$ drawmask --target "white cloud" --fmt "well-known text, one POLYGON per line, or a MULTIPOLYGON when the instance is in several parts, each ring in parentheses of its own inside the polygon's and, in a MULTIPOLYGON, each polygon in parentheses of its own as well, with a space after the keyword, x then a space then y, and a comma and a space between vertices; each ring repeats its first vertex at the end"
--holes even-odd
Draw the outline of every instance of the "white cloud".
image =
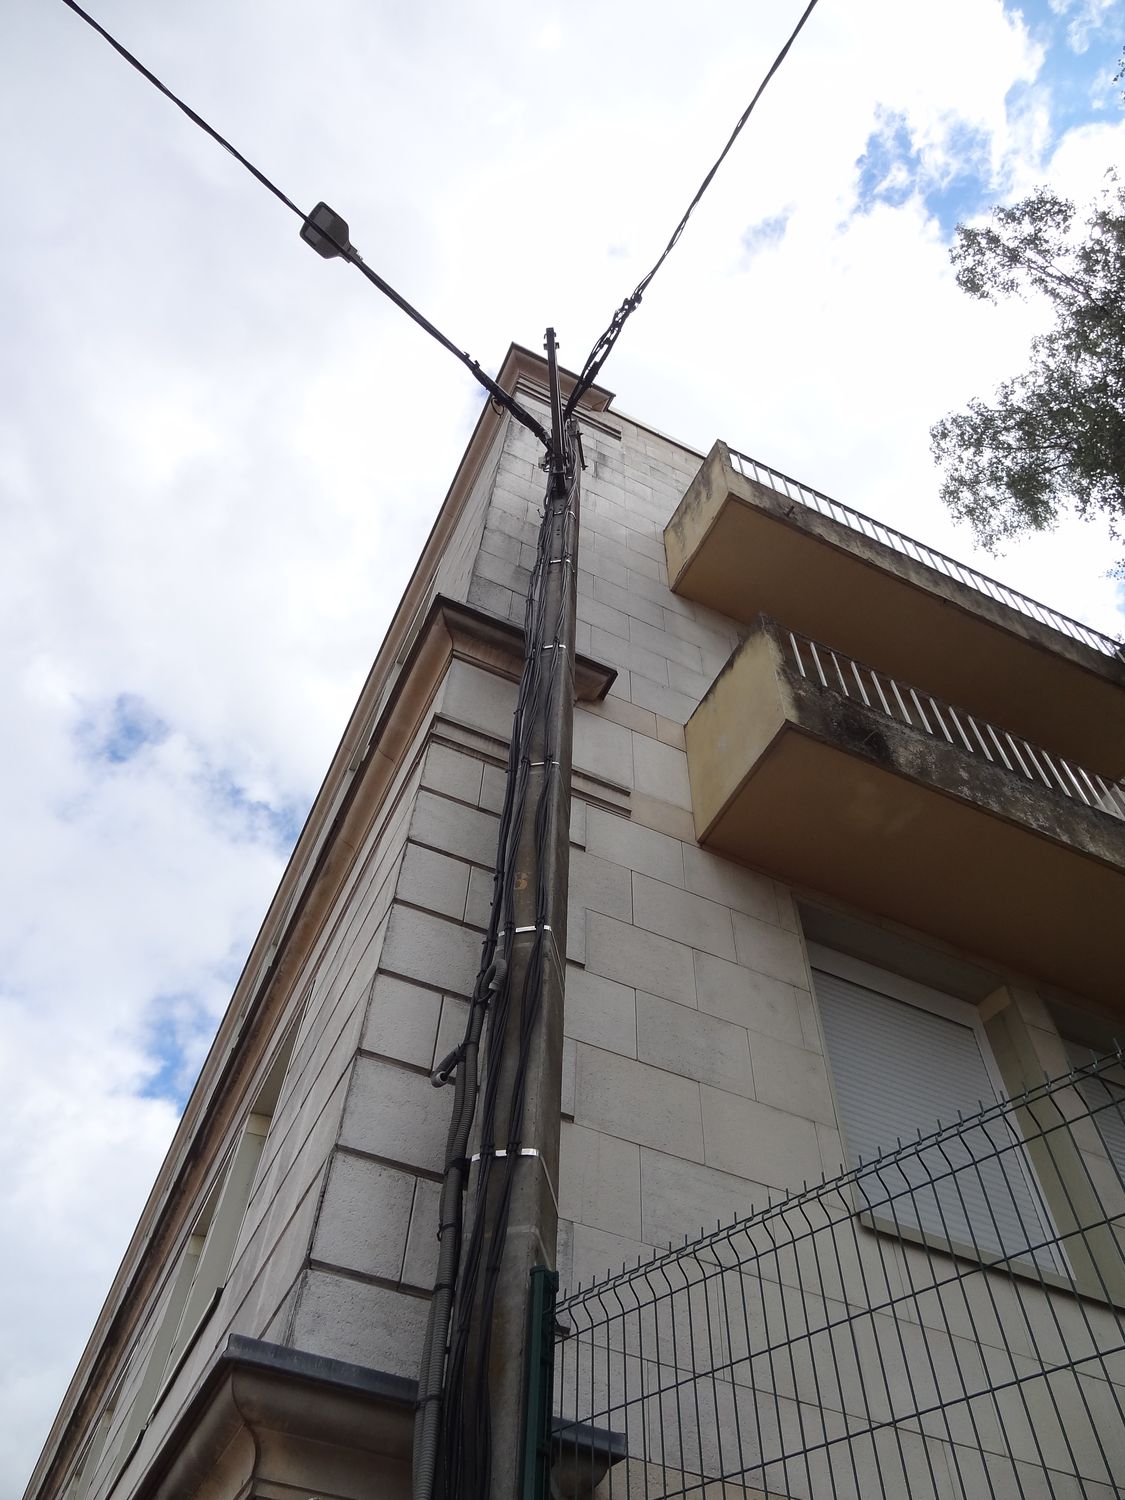
POLYGON ((1056 15, 1069 18, 1066 30, 1068 44, 1074 52, 1081 54, 1087 50, 1093 33, 1100 29, 1113 11, 1115 0, 1049 0, 1050 9, 1056 15))
MULTIPOLYGON (((0 248, 0 643, 9 732, 0 745, 0 811, 14 858, 0 871, 0 1065, 12 1128, 0 1149, 0 1216, 20 1229, 5 1244, 0 1491, 19 1492, 174 1125, 170 1103, 150 1097, 162 1024, 197 1049, 196 1020, 216 1016, 263 913, 282 861, 274 829, 247 801, 283 810, 310 798, 450 479, 479 405, 469 378, 354 273, 310 254, 289 215, 60 6, 24 14, 3 63, 4 191, 20 218, 0 248), (119 765, 92 758, 78 730, 131 693, 168 731, 119 765)), ((819 8, 605 369, 623 409, 705 449, 718 435, 956 554, 972 550, 938 506, 926 430, 941 415, 1018 367, 1039 315, 1034 307, 981 308, 955 291, 941 230, 918 194, 960 168, 968 140, 996 194, 1047 178, 1080 195, 1121 152, 1121 126, 1082 127, 1053 143, 1042 49, 996 0, 955 0, 931 10, 863 0, 819 8), (899 203, 856 213, 857 161, 886 117, 903 119, 919 163, 899 203), (781 215, 785 232, 746 252, 746 232, 781 215)), ((305 206, 323 197, 347 217, 363 256, 460 344, 495 365, 511 337, 537 348, 550 321, 574 365, 657 253, 793 20, 791 13, 719 4, 570 5, 563 25, 505 0, 482 11, 274 0, 267 24, 246 0, 200 0, 172 9, 103 0, 103 19, 305 206)), ((1069 527, 983 566, 1097 624, 1121 625, 1103 538, 1069 527)))

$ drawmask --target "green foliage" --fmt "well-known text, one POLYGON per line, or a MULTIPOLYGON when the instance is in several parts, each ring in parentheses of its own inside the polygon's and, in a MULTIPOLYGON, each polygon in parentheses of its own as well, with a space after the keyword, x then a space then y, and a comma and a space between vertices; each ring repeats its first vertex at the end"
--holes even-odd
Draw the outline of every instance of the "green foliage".
POLYGON ((1109 184, 1081 227, 1074 205, 1042 187, 1014 206, 995 209, 987 227, 958 226, 951 254, 959 286, 971 296, 987 301, 1034 292, 1046 297, 1053 306, 1055 326, 1032 342, 1029 369, 1000 386, 991 404, 975 398, 964 411, 948 416, 930 430, 934 457, 946 469, 941 495, 956 517, 971 522, 979 542, 991 549, 1028 529, 1049 529, 1066 509, 1086 518, 1104 514, 1117 538, 1125 521, 1125 190, 1111 173, 1109 184))

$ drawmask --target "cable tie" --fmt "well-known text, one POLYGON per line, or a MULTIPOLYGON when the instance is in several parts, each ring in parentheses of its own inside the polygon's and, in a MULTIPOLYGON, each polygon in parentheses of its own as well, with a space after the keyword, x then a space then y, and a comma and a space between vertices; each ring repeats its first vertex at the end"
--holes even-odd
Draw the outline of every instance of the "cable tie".
POLYGON ((495 1148, 483 1149, 475 1154, 471 1159, 474 1164, 486 1156, 492 1158, 521 1157, 541 1157, 541 1153, 537 1148, 520 1147, 516 1148, 495 1148))

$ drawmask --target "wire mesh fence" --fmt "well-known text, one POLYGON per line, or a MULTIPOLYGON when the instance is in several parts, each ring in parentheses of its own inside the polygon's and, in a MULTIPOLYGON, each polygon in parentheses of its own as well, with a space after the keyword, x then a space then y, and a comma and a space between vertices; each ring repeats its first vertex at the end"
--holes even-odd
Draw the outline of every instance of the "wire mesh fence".
POLYGON ((910 1497, 915 1500, 1110 1498, 1125 1493, 1125 1075, 1119 1052, 855 1167, 831 1180, 792 1193, 748 1217, 572 1294, 559 1302, 555 1368, 555 1468, 568 1495, 638 1497, 910 1497))

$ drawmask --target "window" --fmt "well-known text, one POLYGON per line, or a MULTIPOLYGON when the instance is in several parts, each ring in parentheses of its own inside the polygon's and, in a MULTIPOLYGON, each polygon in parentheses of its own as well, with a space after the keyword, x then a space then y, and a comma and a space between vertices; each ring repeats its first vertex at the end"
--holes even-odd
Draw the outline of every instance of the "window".
POLYGON ((253 1191, 267 1136, 295 1044, 298 1026, 295 1020, 282 1041, 267 1072, 238 1139, 199 1210, 157 1312, 158 1323, 135 1394, 117 1440, 112 1462, 115 1473, 126 1463, 182 1363, 217 1306, 231 1268, 253 1191))
MULTIPOLYGON (((809 951, 846 1150, 853 1166, 924 1137, 941 1125, 954 1126, 1004 1098, 1004 1091, 975 1007, 850 957, 810 944, 809 951)), ((1050 1221, 1011 1115, 972 1125, 936 1145, 899 1153, 868 1182, 873 1218, 883 1226, 942 1240, 976 1258, 1030 1256, 1042 1270, 1062 1271, 1056 1250, 1038 1248, 1053 1238, 1050 1221)))
POLYGON ((92 1436, 80 1460, 66 1495, 66 1500, 83 1500, 89 1492, 93 1478, 99 1464, 114 1415, 115 1397, 110 1401, 96 1425, 92 1436))

